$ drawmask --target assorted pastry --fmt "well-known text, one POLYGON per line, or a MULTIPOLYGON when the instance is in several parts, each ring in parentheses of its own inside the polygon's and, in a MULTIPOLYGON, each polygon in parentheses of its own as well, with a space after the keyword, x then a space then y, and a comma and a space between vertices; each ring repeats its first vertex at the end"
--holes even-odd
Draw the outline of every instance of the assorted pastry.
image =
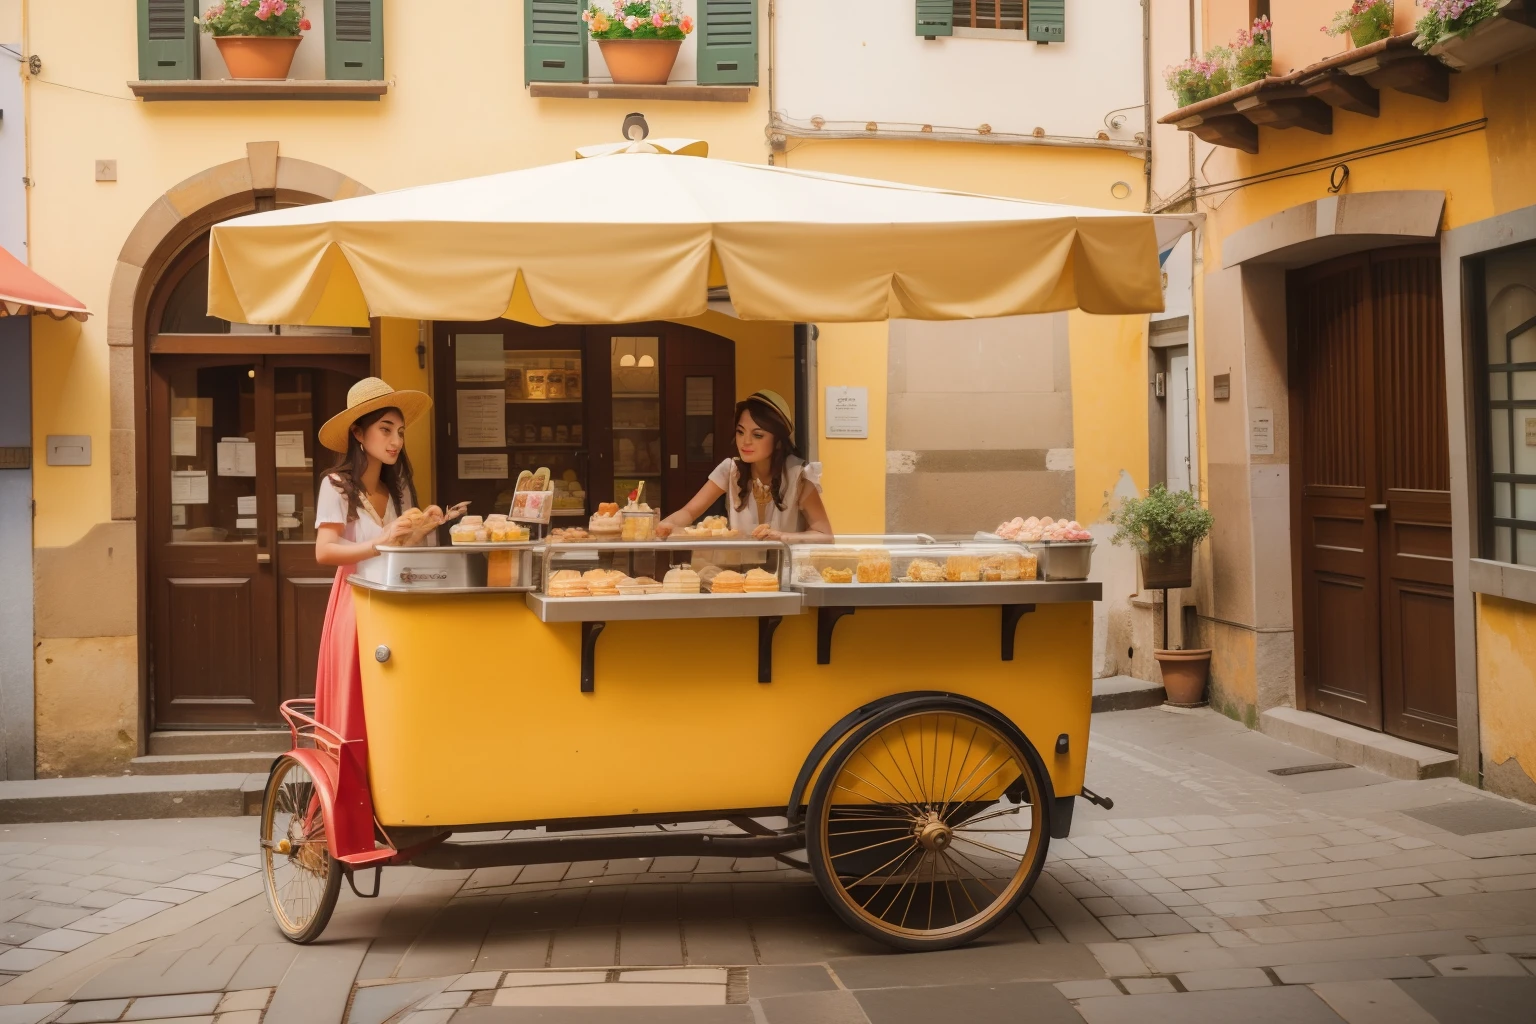
POLYGON ((636 490, 630 492, 628 502, 621 514, 621 529, 620 533, 622 541, 651 541, 655 539, 656 525, 660 516, 643 500, 645 484, 642 480, 636 490))
POLYGON ((666 594, 697 594, 701 592, 701 584, 698 572, 687 566, 678 566, 670 569, 663 578, 662 591, 666 594))
POLYGON ((721 540, 736 539, 741 536, 740 531, 731 529, 726 516, 708 516, 692 526, 685 527, 675 532, 673 536, 678 539, 703 540, 721 540))
POLYGON ((622 533, 622 521, 619 504, 611 502, 605 502, 598 505, 597 512, 590 519, 588 528, 593 535, 603 539, 611 539, 622 533))
POLYGON ((1047 516, 1043 518, 1031 517, 1027 520, 1019 517, 999 525, 994 531, 996 535, 1006 540, 1021 542, 1081 542, 1093 540, 1092 534, 1077 521, 1059 520, 1047 516))

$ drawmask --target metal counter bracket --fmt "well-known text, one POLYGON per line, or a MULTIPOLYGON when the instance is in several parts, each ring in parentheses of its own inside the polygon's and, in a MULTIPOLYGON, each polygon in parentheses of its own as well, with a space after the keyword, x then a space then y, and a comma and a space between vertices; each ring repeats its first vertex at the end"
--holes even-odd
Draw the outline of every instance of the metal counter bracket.
POLYGON ((817 645, 817 664, 822 665, 830 664, 832 635, 837 622, 842 616, 855 614, 856 609, 852 607, 839 607, 823 606, 818 608, 817 645))
POLYGON ((759 648, 758 677, 759 683, 770 683, 772 679, 772 644, 775 631, 782 621, 782 616, 759 616, 758 621, 758 644, 759 648))
POLYGON ((595 649, 597 640, 607 624, 602 621, 582 621, 581 626, 581 693, 591 693, 595 691, 595 649))
POLYGON ((1016 627, 1024 615, 1036 611, 1035 604, 1008 604, 1001 606, 1002 619, 1001 628, 1001 661, 1014 661, 1016 627))

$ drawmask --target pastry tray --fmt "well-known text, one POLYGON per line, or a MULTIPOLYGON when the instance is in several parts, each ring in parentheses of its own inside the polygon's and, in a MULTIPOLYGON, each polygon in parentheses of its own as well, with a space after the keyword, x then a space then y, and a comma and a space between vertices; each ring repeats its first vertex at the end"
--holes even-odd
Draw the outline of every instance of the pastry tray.
POLYGON ((798 614, 802 606, 802 595, 792 590, 769 593, 737 594, 658 594, 641 596, 593 597, 552 597, 530 592, 526 598, 528 606, 542 622, 585 622, 785 616, 798 614))
POLYGON ((804 607, 914 607, 1011 605, 1100 601, 1102 597, 1102 586, 1099 582, 1076 581, 1037 581, 951 583, 953 582, 865 584, 794 583, 793 588, 804 597, 804 607))

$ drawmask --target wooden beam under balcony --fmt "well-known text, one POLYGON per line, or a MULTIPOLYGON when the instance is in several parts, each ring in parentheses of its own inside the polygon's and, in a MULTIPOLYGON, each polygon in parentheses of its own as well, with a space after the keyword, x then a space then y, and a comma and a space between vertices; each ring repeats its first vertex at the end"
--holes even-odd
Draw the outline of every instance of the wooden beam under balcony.
POLYGON ((1174 123, 1179 129, 1189 131, 1201 139, 1214 145, 1238 149, 1251 154, 1258 154, 1258 127, 1247 118, 1239 114, 1208 116, 1198 114, 1174 123))
POLYGON ((1345 74, 1363 78, 1376 89, 1388 88, 1437 102, 1447 102, 1449 94, 1449 70, 1441 61, 1410 47, 1393 51, 1385 50, 1361 60, 1344 66, 1345 74))
POLYGON ((1307 95, 1304 89, 1294 86, 1264 89, 1254 95, 1235 101, 1232 108, 1259 127, 1290 128, 1297 127, 1320 134, 1332 134, 1332 108, 1320 99, 1307 95))
POLYGON ((1337 70, 1329 70, 1320 76, 1302 84, 1307 94, 1316 97, 1332 107, 1371 117, 1378 117, 1380 112, 1379 91, 1364 78, 1351 76, 1337 70))

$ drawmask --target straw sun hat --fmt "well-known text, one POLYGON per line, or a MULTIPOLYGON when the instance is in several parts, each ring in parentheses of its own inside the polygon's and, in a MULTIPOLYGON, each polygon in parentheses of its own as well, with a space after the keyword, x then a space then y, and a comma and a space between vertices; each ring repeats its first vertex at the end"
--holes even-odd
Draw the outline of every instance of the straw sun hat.
POLYGON ((350 428, 358 419, 380 409, 399 408, 408 427, 431 409, 432 400, 426 393, 412 390, 395 390, 379 377, 368 377, 357 382, 348 390, 346 410, 330 418, 318 431, 318 441, 330 450, 343 453, 347 451, 350 428))

